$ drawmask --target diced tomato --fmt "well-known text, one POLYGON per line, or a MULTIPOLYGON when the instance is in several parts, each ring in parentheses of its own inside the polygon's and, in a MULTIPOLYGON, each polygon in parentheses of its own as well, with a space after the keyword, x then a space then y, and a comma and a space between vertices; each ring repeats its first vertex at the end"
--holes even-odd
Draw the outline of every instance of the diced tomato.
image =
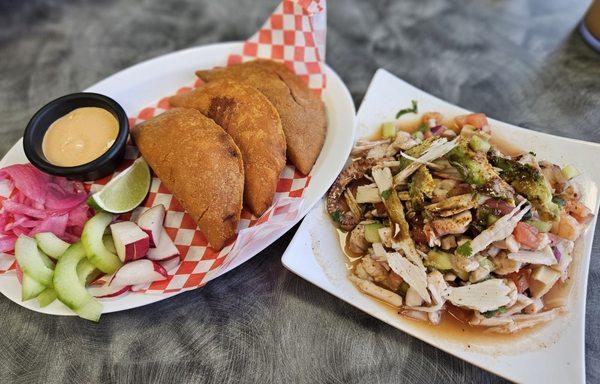
POLYGON ((410 229, 410 233, 411 237, 416 243, 421 244, 428 244, 428 239, 426 234, 422 226, 414 226, 410 229))
POLYGON ((539 245, 542 239, 543 235, 539 233, 538 229, 531 225, 527 224, 523 222, 519 222, 515 228, 513 234, 516 240, 522 245, 527 248, 532 249, 536 249, 539 245))
POLYGON ((382 202, 378 202, 380 203, 374 203, 374 206, 377 211, 378 214, 384 214, 386 213, 386 209, 384 203, 382 202))
POLYGON ((529 281, 531 273, 531 268, 524 268, 517 272, 514 272, 507 275, 505 277, 513 281, 517 288, 518 293, 522 293, 529 288, 529 281))
POLYGON ((429 121, 433 119, 434 120, 435 120, 436 125, 441 125, 443 119, 442 115, 438 112, 427 112, 422 115, 422 123, 425 124, 429 125, 429 121))
POLYGON ((459 307, 455 306, 449 302, 446 302, 446 309, 449 314, 459 321, 463 323, 468 323, 472 316, 472 312, 469 310, 459 307))
POLYGON ((391 289, 395 291, 399 289, 400 285, 403 283, 403 279, 399 275, 392 271, 391 271, 388 276, 388 284, 391 289))
POLYGON ((593 218, 593 212, 582 203, 577 201, 570 200, 566 202, 565 210, 581 224, 588 224, 593 218))
POLYGON ((488 125, 488 123, 486 115, 482 113, 474 113, 476 114, 460 115, 455 118, 455 122, 460 129, 465 125, 471 125, 476 128, 481 129, 488 125))

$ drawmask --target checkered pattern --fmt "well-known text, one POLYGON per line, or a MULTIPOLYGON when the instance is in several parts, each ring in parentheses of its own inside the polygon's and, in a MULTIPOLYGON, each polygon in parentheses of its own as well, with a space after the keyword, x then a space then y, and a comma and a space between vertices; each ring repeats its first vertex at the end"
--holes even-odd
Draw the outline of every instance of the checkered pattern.
POLYGON ((283 62, 306 82, 309 87, 318 92, 325 88, 326 82, 323 65, 325 54, 326 16, 326 0, 283 0, 259 31, 244 43, 242 52, 229 56, 228 65, 252 60, 258 58, 269 58, 283 62))
MULTIPOLYGON (((179 250, 181 257, 179 262, 171 260, 163 263, 170 275, 169 279, 142 286, 133 287, 133 291, 158 294, 176 292, 201 287, 209 281, 234 268, 256 254, 267 244, 274 240, 287 225, 297 219, 300 213, 303 192, 310 182, 312 176, 299 174, 293 165, 288 164, 280 175, 273 206, 260 217, 255 217, 247 210, 243 209, 235 240, 219 251, 210 248, 206 239, 193 220, 157 177, 153 176, 149 194, 142 206, 120 218, 135 220, 143 211, 157 204, 166 206, 165 229, 179 250)), ((261 30, 246 42, 241 55, 231 55, 228 62, 233 63, 259 57, 284 60, 288 66, 307 81, 311 88, 320 91, 326 85, 323 69, 325 26, 325 0, 284 0, 270 17, 261 30)), ((139 111, 135 117, 130 117, 128 124, 132 127, 171 108, 167 96, 154 104, 139 111)), ((124 161, 114 174, 90 184, 91 193, 99 190, 114 176, 132 164, 140 154, 133 144, 128 144, 124 161)), ((0 253, 0 274, 15 268, 14 256, 0 253)), ((200 85, 201 81, 197 80, 195 84, 179 89, 177 93, 185 93, 200 85)), ((9 196, 8 192, 0 190, 0 207, 4 196, 9 196)))

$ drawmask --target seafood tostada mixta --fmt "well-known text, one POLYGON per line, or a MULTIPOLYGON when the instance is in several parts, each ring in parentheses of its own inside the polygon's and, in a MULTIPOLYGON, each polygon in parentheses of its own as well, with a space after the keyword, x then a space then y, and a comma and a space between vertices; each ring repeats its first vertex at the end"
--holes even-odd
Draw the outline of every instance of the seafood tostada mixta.
POLYGON ((435 112, 424 113, 412 131, 401 129, 398 118, 404 114, 417 113, 417 105, 414 101, 412 108, 399 111, 395 121, 383 123, 378 137, 358 140, 351 154, 350 164, 342 171, 328 192, 326 206, 333 223, 339 228, 350 265, 349 278, 359 290, 395 308, 404 316, 439 325, 446 314, 482 331, 512 333, 552 320, 565 310, 567 295, 557 294, 567 283, 575 243, 593 217, 591 210, 582 203, 580 188, 576 181, 579 172, 571 165, 562 167, 540 159, 532 152, 515 152, 495 143, 486 115, 479 113, 452 117, 435 112))

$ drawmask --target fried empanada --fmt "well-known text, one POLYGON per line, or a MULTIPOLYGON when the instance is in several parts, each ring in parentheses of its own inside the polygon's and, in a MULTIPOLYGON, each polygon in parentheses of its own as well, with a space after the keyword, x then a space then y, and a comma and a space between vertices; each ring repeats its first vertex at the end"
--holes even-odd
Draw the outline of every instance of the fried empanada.
POLYGON ((319 96, 308 88, 296 75, 283 64, 269 60, 260 60, 260 59, 224 68, 197 71, 196 75, 204 81, 209 82, 225 78, 239 81, 254 87, 263 93, 276 108, 280 116, 287 143, 287 156, 301 173, 308 174, 320 153, 325 139, 327 127, 327 118, 324 105, 319 96))
POLYGON ((280 174, 286 164, 286 142, 278 112, 267 98, 255 88, 239 82, 227 79, 221 79, 203 85, 188 93, 170 97, 170 104, 174 107, 194 108, 211 118, 227 132, 238 146, 242 155, 245 173, 244 204, 256 216, 262 215, 272 203, 280 174))
POLYGON ((230 136, 215 122, 194 109, 174 108, 134 127, 132 131, 135 142, 143 156, 155 173, 192 218, 197 222, 199 227, 213 248, 219 250, 234 236, 240 217, 242 202, 244 179, 243 161, 240 151, 230 136))

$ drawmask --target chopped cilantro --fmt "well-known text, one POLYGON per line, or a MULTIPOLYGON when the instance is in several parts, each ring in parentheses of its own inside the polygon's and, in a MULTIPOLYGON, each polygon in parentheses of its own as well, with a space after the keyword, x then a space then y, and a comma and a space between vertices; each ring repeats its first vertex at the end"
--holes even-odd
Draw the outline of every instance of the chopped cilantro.
POLYGON ((530 154, 535 157, 537 156, 535 152, 531 151, 529 151, 529 155, 530 154))
POLYGON ((564 205, 566 204, 565 200, 558 196, 554 196, 552 199, 552 201, 560 207, 566 206, 564 205))
POLYGON ((457 253, 462 256, 466 257, 470 257, 472 253, 471 241, 468 241, 457 247, 456 252, 457 253))
POLYGON ((498 314, 503 313, 504 313, 508 310, 507 309, 505 306, 501 306, 495 310, 484 312, 482 314, 484 317, 489 318, 493 317, 498 314))
POLYGON ((336 211, 331 214, 331 216, 333 221, 339 223, 341 215, 339 211, 336 211))
POLYGON ((391 190, 387 189, 389 190, 386 190, 381 193, 381 197, 385 200, 387 200, 389 197, 391 193, 391 190))
POLYGON ((403 115, 409 113, 418 113, 418 108, 417 101, 413 100, 411 102, 413 107, 409 108, 402 109, 396 113, 396 118, 397 119, 403 115))

